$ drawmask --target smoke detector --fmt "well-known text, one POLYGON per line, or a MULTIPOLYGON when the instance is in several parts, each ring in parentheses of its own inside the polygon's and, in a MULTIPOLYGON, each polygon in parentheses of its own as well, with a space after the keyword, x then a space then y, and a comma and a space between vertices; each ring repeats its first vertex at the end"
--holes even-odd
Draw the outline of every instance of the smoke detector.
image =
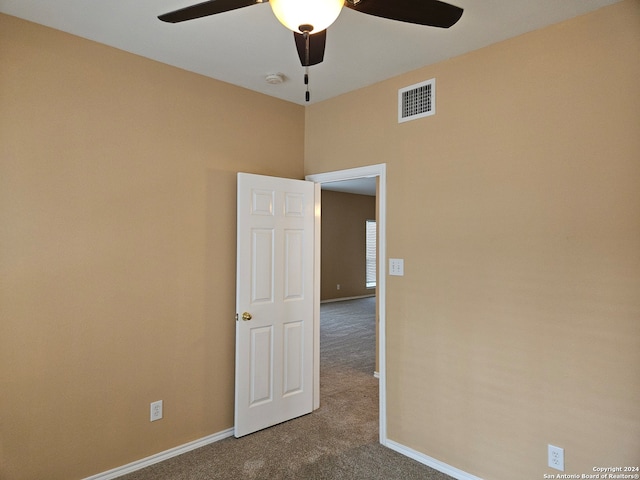
POLYGON ((265 79, 266 83, 270 84, 271 85, 278 85, 284 82, 285 80, 285 76, 281 73, 278 73, 274 74, 270 74, 266 75, 265 79))

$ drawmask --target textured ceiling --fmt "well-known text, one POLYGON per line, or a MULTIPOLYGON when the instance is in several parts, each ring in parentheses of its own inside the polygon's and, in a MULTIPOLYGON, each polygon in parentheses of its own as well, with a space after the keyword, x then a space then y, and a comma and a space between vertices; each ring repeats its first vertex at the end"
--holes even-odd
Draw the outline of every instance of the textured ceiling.
MULTIPOLYGON (((165 63, 282 99, 304 105, 303 69, 300 65, 294 45, 293 34, 277 21, 266 2, 226 13, 177 24, 167 24, 158 20, 157 15, 193 4, 200 0, 0 0, 0 11, 165 63), (265 81, 266 75, 280 72, 286 80, 280 85, 271 85, 265 81)), ((327 43, 324 62, 310 68, 311 103, 318 102, 469 51, 577 16, 618 1, 614 0, 454 0, 450 2, 465 9, 462 19, 450 29, 432 28, 378 18, 344 8, 339 18, 327 31, 327 43)))

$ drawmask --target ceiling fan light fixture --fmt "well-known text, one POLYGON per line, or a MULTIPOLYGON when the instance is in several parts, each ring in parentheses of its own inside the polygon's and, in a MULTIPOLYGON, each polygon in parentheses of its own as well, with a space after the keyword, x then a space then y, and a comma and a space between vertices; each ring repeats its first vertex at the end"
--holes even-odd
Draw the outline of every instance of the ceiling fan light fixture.
POLYGON ((304 32, 303 27, 310 33, 320 32, 330 26, 338 17, 345 0, 270 0, 269 2, 275 15, 282 24, 289 29, 295 32, 304 32), (309 26, 313 29, 308 30, 309 26))

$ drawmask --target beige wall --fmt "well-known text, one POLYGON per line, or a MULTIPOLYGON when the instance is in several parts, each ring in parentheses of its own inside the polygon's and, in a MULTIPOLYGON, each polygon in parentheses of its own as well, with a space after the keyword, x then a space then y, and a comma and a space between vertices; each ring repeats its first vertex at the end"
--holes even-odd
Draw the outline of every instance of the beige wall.
POLYGON ((305 174, 387 162, 387 256, 405 258, 405 276, 387 278, 388 435, 391 439, 481 478, 495 480, 536 479, 553 472, 546 467, 547 443, 565 447, 566 473, 591 473, 594 466, 637 466, 640 452, 640 93, 640 1, 628 0, 570 21, 541 30, 309 107, 306 112, 305 174), (398 88, 435 77, 437 84, 437 115, 398 125, 396 104, 398 88), (342 126, 358 124, 358 128, 346 130, 342 126))
POLYGON ((389 438, 485 479, 543 478, 547 442, 566 448, 567 472, 589 473, 593 465, 636 465, 640 448, 640 215, 640 89, 640 3, 630 1, 306 108, 294 106, 0 14, 0 446, 0 479, 75 479, 110 469, 232 426, 235 217, 235 171, 295 177, 306 174, 386 162, 388 166, 388 256, 405 258, 405 277, 388 277, 387 329, 389 438), (401 125, 396 124, 397 88, 437 77, 437 116, 401 125), (149 401, 165 400, 165 419, 148 422, 149 401), (249 122, 273 128, 247 129, 249 122), (347 133, 341 125, 361 125, 347 133))
POLYGON ((304 108, 183 71, 0 14, 0 479, 79 479, 233 427, 235 275, 235 171, 302 178, 304 108), (149 423, 149 402, 164 399, 164 420, 149 423))
POLYGON ((366 234, 365 221, 376 219, 376 197, 323 190, 321 195, 322 203, 321 228, 321 299, 325 300, 367 295, 375 295, 375 289, 366 288, 366 234), (336 288, 340 283, 340 291, 336 288))

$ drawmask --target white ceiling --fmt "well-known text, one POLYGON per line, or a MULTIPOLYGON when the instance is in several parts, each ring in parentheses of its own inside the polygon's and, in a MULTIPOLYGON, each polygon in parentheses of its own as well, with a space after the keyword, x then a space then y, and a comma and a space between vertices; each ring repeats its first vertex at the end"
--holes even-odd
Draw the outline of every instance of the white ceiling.
POLYGON ((363 177, 350 180, 345 180, 333 182, 325 182, 321 184, 321 188, 325 190, 371 196, 376 196, 377 190, 377 177, 363 177))
MULTIPOLYGON (((203 1, 194 0, 0 0, 0 12, 48 26, 165 63, 295 103, 304 105, 303 69, 300 65, 291 33, 276 20, 269 5, 265 3, 178 24, 168 24, 157 20, 158 15, 203 1), (264 80, 267 74, 282 73, 286 80, 281 85, 270 85, 264 80)), ((614 3, 618 0, 452 0, 452 4, 465 8, 461 20, 450 29, 432 28, 382 19, 344 8, 339 18, 328 30, 324 62, 310 68, 311 103, 318 102, 436 62, 462 54, 614 3)))

